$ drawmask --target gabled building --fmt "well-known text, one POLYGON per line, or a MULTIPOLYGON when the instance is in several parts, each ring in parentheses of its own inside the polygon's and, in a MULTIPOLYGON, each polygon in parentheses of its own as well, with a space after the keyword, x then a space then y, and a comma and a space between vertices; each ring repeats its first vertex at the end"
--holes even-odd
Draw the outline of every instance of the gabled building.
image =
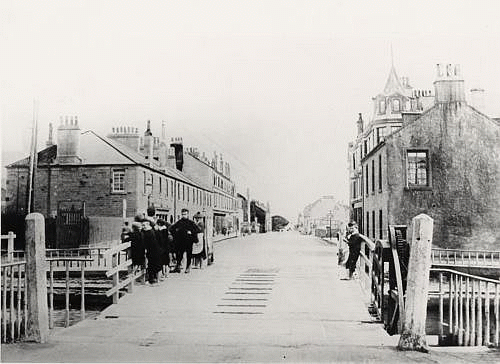
POLYGON ((358 191, 351 190, 351 217, 358 219, 364 234, 373 239, 387 239, 387 225, 400 224, 410 226, 412 218, 422 212, 434 218, 434 244, 441 247, 452 248, 496 249, 500 243, 500 128, 495 121, 468 104, 465 96, 464 83, 459 67, 455 65, 438 65, 437 79, 434 83, 433 103, 431 107, 401 112, 400 125, 382 138, 369 142, 369 133, 378 127, 378 118, 374 117, 367 131, 359 134, 356 142, 350 144, 349 152, 351 184, 358 180, 358 191))
POLYGON ((335 199, 331 194, 327 196, 323 196, 305 207, 302 214, 302 233, 320 236, 330 236, 329 230, 332 230, 331 236, 336 236, 337 231, 342 231, 345 227, 348 221, 349 215, 349 208, 335 199))
MULTIPOLYGON (((154 206, 157 214, 170 222, 178 219, 182 208, 188 208, 192 214, 203 211, 210 219, 213 213, 213 190, 205 185, 190 178, 178 170, 167 165, 167 158, 154 157, 154 149, 160 150, 161 144, 153 138, 148 125, 144 138, 140 137, 136 128, 122 127, 114 129, 112 134, 108 137, 101 136, 92 131, 81 132, 77 118, 65 118, 58 128, 57 145, 52 145, 39 152, 34 187, 34 211, 42 213, 46 218, 60 215, 61 205, 84 206, 84 213, 89 220, 89 243, 115 239, 119 234, 124 220, 131 220, 135 214, 145 212, 148 207, 154 206)), ((7 211, 23 213, 26 207, 29 157, 7 166, 7 211)))

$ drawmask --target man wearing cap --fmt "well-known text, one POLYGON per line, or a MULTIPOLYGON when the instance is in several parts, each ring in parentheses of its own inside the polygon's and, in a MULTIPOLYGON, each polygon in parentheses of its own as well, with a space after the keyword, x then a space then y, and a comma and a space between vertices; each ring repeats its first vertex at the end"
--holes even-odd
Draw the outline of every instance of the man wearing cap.
POLYGON ((189 273, 191 264, 193 243, 197 242, 197 234, 201 232, 196 224, 188 218, 189 209, 183 208, 181 211, 181 219, 180 219, 170 227, 170 231, 174 239, 174 243, 176 248, 176 252, 177 263, 175 269, 171 272, 180 273, 181 269, 181 264, 185 251, 186 255, 186 266, 185 273, 189 273))

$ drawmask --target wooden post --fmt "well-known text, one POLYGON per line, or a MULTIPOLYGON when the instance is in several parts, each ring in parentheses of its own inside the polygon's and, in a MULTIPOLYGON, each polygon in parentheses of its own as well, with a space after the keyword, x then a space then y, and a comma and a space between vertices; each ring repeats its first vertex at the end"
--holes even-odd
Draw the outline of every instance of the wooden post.
POLYGON ((45 241, 45 224, 43 215, 39 213, 30 213, 26 218, 26 279, 27 305, 28 309, 26 333, 27 340, 42 343, 47 343, 49 331, 48 318, 47 295, 46 270, 45 241))
POLYGON ((405 311, 402 333, 398 345, 398 350, 411 350, 424 352, 428 352, 425 333, 429 280, 429 275, 431 264, 431 250, 433 230, 433 219, 425 214, 421 214, 413 218, 412 223, 413 229, 408 272, 405 311))

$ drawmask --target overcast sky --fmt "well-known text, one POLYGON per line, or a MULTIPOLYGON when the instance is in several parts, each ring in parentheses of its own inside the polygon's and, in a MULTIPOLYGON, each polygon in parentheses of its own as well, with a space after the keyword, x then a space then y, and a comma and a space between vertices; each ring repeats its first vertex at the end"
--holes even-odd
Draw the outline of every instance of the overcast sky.
POLYGON ((60 115, 78 115, 81 128, 107 135, 113 126, 135 126, 143 133, 148 118, 152 123, 153 134, 161 136, 161 121, 166 120, 168 136, 183 136, 185 144, 196 146, 210 156, 216 151, 231 163, 233 178, 242 193, 249 187, 253 196, 263 202, 270 201, 273 214, 280 214, 294 221, 305 205, 324 195, 334 195, 340 201, 348 201, 347 145, 355 136, 357 115, 361 111, 366 121, 371 118, 371 98, 383 90, 391 65, 391 45, 397 74, 408 78, 416 88, 433 89, 436 63, 460 63, 467 88, 481 87, 486 90, 486 112, 493 117, 500 117, 500 24, 498 17, 500 7, 496 1, 255 1, 33 1, 3 1, 0 6, 1 102, 2 151, 27 151, 33 112, 33 98, 38 100, 39 139, 41 147, 47 138, 49 121, 56 125, 60 115))

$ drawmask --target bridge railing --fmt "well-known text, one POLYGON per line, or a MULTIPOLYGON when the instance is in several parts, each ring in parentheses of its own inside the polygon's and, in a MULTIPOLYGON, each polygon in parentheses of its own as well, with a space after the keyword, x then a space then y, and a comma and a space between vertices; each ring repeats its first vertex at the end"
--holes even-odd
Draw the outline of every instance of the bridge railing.
POLYGON ((437 295, 439 299, 439 333, 441 341, 445 340, 459 346, 499 346, 500 320, 499 304, 500 300, 500 281, 472 275, 448 269, 438 268, 431 268, 431 275, 438 275, 438 291, 429 291, 429 295, 437 295))
POLYGON ((20 339, 26 331, 27 319, 27 293, 25 279, 26 261, 14 261, 16 262, 2 263, 1 270, 2 277, 1 288, 2 313, 1 320, 2 331, 1 338, 2 342, 14 341, 20 339))
POLYGON ((135 280, 145 275, 145 270, 143 269, 136 270, 132 269, 132 261, 130 255, 128 253, 131 246, 131 242, 125 242, 107 250, 105 256, 112 263, 106 273, 106 277, 112 277, 113 287, 106 292, 107 297, 112 296, 113 302, 114 304, 118 303, 120 296, 120 290, 127 287, 128 293, 132 293, 135 280), (125 279, 120 281, 120 272, 127 271, 125 279))
POLYGON ((431 254, 431 260, 434 265, 450 265, 457 266, 455 265, 479 267, 500 267, 500 251, 484 250, 467 250, 451 249, 433 248, 431 254))
POLYGON ((357 271, 359 275, 360 282, 362 286, 363 290, 369 294, 372 282, 373 259, 375 248, 375 244, 369 238, 364 235, 360 234, 362 240, 359 258, 357 262, 357 271))

